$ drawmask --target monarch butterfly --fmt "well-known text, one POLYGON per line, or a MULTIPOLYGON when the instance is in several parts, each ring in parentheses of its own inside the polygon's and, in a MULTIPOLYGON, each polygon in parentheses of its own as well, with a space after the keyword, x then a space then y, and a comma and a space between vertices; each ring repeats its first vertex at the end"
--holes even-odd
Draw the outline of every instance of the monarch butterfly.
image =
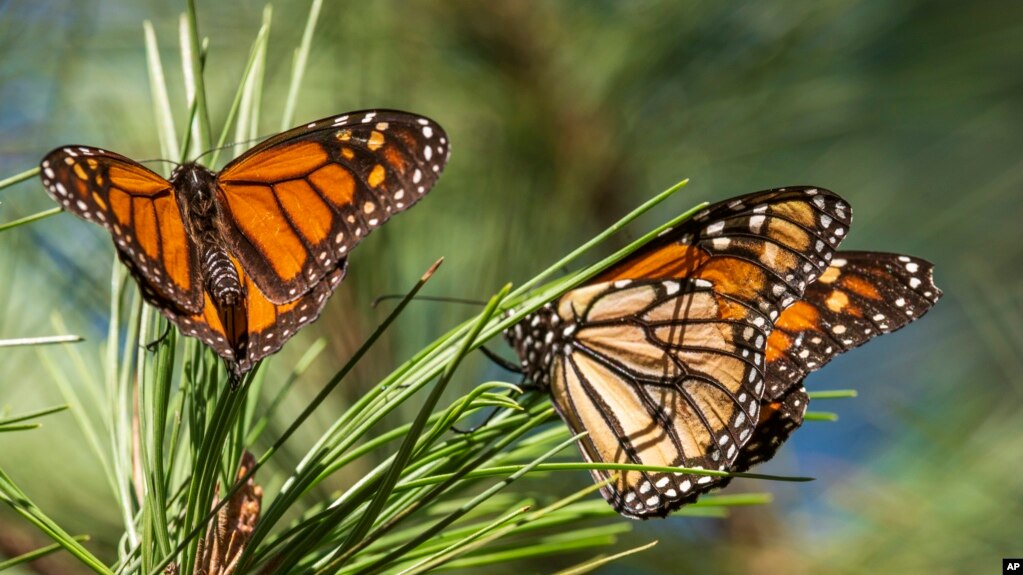
MULTIPOLYGON (((835 193, 820 188, 798 187, 758 192, 711 205, 680 226, 669 231, 590 281, 534 312, 504 334, 518 354, 528 378, 550 391, 556 409, 574 433, 589 432, 578 443, 587 461, 739 471, 771 457, 779 444, 801 423, 808 399, 801 380, 836 355, 881 333, 897 329, 927 311, 941 294, 931 281, 931 264, 904 256, 861 252, 835 253, 851 222, 851 207, 835 193)), ((664 516, 708 490, 728 483, 721 478, 695 474, 625 471, 601 488, 602 495, 622 515, 633 518, 664 516)), ((611 471, 595 470, 591 474, 598 483, 612 478, 611 471)))
POLYGON ((303 326, 317 319, 328 297, 346 275, 348 253, 375 228, 418 201, 435 183, 449 156, 448 138, 440 126, 428 118, 399 111, 367 110, 322 119, 268 138, 216 172, 193 162, 176 167, 169 180, 122 155, 92 147, 66 146, 52 151, 41 161, 41 179, 49 195, 67 210, 110 231, 118 255, 139 284, 142 295, 185 334, 202 340, 226 361, 235 381, 266 356, 275 352, 303 326))

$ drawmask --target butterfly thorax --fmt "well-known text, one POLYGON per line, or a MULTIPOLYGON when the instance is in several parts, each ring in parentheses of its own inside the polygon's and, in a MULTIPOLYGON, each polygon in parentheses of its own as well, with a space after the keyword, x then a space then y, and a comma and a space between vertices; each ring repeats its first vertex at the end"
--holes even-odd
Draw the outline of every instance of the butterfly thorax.
POLYGON ((542 387, 549 387, 550 383, 551 366, 558 353, 563 352, 566 346, 571 345, 568 339, 575 330, 574 323, 566 322, 557 312, 553 304, 547 304, 504 332, 505 337, 518 354, 524 373, 530 381, 542 387))
POLYGON ((174 185, 189 236, 198 244, 201 270, 207 291, 220 307, 238 305, 242 299, 242 286, 238 272, 225 247, 225 242, 217 224, 219 215, 216 199, 216 174, 207 168, 195 163, 182 164, 173 172, 169 181, 174 185))
POLYGON ((217 208, 216 201, 216 174, 204 166, 193 163, 186 163, 174 170, 169 180, 174 186, 190 236, 200 244, 220 241, 220 235, 216 229, 217 208))

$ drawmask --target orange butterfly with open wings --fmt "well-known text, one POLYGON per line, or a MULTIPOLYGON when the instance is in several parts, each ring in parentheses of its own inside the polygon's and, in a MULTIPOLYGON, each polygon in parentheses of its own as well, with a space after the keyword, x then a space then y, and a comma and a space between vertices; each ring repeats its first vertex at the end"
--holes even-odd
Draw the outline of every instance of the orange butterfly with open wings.
POLYGON ((434 185, 450 154, 445 132, 429 118, 398 111, 368 110, 323 119, 274 136, 244 153, 217 173, 194 162, 176 168, 169 180, 121 155, 92 147, 64 146, 50 153, 41 161, 41 177, 46 190, 63 208, 110 230, 119 256, 135 276, 144 298, 187 335, 197 337, 214 349, 227 363, 235 380, 254 367, 258 361, 280 349, 301 327, 315 320, 346 272, 348 253, 371 231, 419 200, 434 185))

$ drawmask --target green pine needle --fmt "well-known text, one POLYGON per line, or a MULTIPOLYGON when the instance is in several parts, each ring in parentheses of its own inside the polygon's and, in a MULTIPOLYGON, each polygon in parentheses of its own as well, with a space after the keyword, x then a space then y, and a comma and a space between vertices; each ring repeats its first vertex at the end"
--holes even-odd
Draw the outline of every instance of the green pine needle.
POLYGON ((845 390, 830 390, 812 391, 807 393, 808 397, 813 400, 822 399, 841 399, 858 397, 858 393, 857 390, 851 389, 845 390))
POLYGON ((834 422, 840 418, 837 413, 829 412, 806 412, 804 416, 804 421, 817 421, 834 422))

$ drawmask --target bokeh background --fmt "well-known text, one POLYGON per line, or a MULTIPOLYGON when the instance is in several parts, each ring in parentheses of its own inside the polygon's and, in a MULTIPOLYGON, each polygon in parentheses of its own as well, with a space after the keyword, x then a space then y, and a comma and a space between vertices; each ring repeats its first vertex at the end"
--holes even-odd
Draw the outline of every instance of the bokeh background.
MULTIPOLYGON (((404 290, 439 255, 447 261, 427 291, 437 295, 485 298, 505 282, 527 279, 647 198, 686 177, 691 184, 600 250, 602 254, 701 201, 782 185, 815 184, 844 194, 857 211, 848 248, 906 252, 931 260, 945 297, 925 319, 837 360, 809 378, 809 389, 859 389, 858 399, 816 402, 812 408, 839 412, 837 423, 808 422, 764 471, 816 476, 810 485, 738 481, 729 491, 772 491, 777 498, 770 506, 734 510, 729 519, 680 518, 636 524, 619 546, 660 539, 660 546, 603 569, 602 573, 994 573, 1002 557, 1023 556, 1023 193, 1023 4, 993 0, 824 0, 812 3, 719 1, 486 2, 326 2, 294 122, 367 107, 390 107, 428 114, 446 128, 454 148, 450 164, 428 199, 372 236, 352 255, 350 275, 319 322, 294 339, 269 369, 282 371, 318 337, 327 337, 327 348, 285 402, 282 423, 310 397, 383 315, 367 305, 374 296, 404 290)), ((32 168, 50 148, 74 142, 104 147, 141 159, 160 155, 143 48, 142 20, 154 21, 180 128, 186 115, 177 47, 177 18, 185 3, 148 0, 0 0, 0 178, 32 168)), ((68 332, 84 335, 82 370, 99 370, 110 290, 111 242, 101 230, 63 214, 0 234, 0 339, 68 332)), ((74 532, 93 533, 92 548, 108 558, 120 532, 113 497, 69 412, 46 419, 44 429, 0 437, 0 464, 45 509, 74 532)), ((302 429, 279 459, 285 467, 332 419, 332 414, 404 359, 477 309, 421 302, 413 306, 345 388, 302 429)), ((210 37, 207 83, 215 134, 225 117, 261 18, 262 1, 199 2, 200 32, 210 37)), ((0 349, 0 408, 21 413, 64 401, 46 359, 58 349, 0 349)), ((261 129, 268 134, 278 131, 293 52, 303 30, 308 1, 275 2, 261 129)), ((37 179, 0 192, 0 222, 53 207, 37 179)), ((0 557, 44 544, 40 534, 0 510, 0 557)), ((514 379, 477 356, 458 375, 460 391, 487 379, 514 379)), ((551 476, 551 491, 582 487, 590 479, 582 474, 551 476)), ((548 572, 581 556, 526 565, 526 572, 548 572)), ((64 572, 59 560, 30 572, 64 572)))

